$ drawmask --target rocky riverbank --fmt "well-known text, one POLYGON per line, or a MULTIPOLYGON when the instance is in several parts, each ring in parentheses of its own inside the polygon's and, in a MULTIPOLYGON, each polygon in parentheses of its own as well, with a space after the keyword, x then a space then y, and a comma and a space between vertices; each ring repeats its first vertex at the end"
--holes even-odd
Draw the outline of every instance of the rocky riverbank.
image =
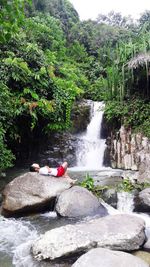
MULTIPOLYGON (((124 266, 131 266, 131 263, 138 267, 146 267, 150 265, 136 257, 126 253, 141 249, 145 246, 149 249, 149 241, 145 231, 145 224, 144 220, 134 215, 120 214, 116 209, 111 208, 100 199, 93 195, 90 191, 77 185, 72 186, 65 178, 55 178, 43 176, 36 173, 27 173, 16 178, 6 186, 3 192, 3 198, 2 209, 3 213, 10 216, 15 215, 24 215, 29 212, 38 212, 45 206, 49 210, 55 210, 58 216, 72 218, 76 218, 78 222, 73 225, 69 224, 47 231, 31 242, 31 249, 33 257, 39 261, 50 261, 52 264, 62 260, 72 258, 73 266, 84 266, 86 261, 89 266, 96 267, 99 259, 103 267, 107 267, 111 260, 114 266, 123 261, 124 266), (110 210, 113 209, 113 214, 112 216, 110 210), (107 255, 107 261, 105 257, 101 255, 107 255), (95 259, 93 262, 93 256, 95 259)), ((149 189, 140 192, 139 197, 150 210, 149 189)))

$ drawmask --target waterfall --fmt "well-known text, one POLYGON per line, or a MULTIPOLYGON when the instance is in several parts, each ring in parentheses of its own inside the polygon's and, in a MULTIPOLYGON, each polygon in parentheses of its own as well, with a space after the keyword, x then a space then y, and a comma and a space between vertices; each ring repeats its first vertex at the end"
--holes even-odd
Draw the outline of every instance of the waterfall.
POLYGON ((105 139, 100 139, 101 126, 102 122, 103 114, 104 103, 102 102, 92 102, 91 105, 91 119, 89 124, 85 133, 79 136, 78 137, 78 145, 76 154, 77 160, 77 167, 83 167, 88 170, 92 170, 101 169, 103 165, 103 158, 106 145, 105 144, 105 139))

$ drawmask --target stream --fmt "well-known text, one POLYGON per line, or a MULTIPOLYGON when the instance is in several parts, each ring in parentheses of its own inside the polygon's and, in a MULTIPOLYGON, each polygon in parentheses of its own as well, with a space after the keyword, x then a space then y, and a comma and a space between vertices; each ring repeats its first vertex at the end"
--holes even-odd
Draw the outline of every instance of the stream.
MULTIPOLYGON (((33 241, 41 234, 51 229, 68 224, 74 224, 80 221, 63 218, 58 218, 56 212, 46 212, 44 213, 31 215, 26 217, 22 217, 17 219, 11 218, 7 219, 0 215, 0 267, 13 267, 11 266, 20 267, 70 267, 72 263, 68 261, 64 263, 63 262, 55 264, 55 263, 44 262, 40 263, 34 260, 30 252, 30 248, 33 241)), ((103 113, 102 109, 105 104, 101 103, 95 102, 91 104, 91 119, 86 132, 78 137, 77 155, 77 166, 69 168, 68 172, 73 179, 84 180, 87 173, 97 181, 105 183, 107 180, 110 185, 110 178, 112 174, 116 174, 116 181, 114 178, 113 183, 117 183, 121 180, 117 180, 123 170, 114 170, 110 168, 105 168, 103 165, 103 157, 106 145, 105 144, 105 140, 100 138, 101 125, 103 113)), ((110 214, 121 213, 133 213, 133 196, 125 192, 118 193, 118 201, 117 210, 111 207, 107 206, 109 210, 110 214)), ((145 219, 147 235, 150 235, 150 217, 145 214, 135 214, 145 219)), ((14 177, 22 173, 26 172, 26 170, 20 170, 11 174, 12 176, 7 178, 7 183, 14 177)), ((5 185, 1 185, 2 188, 5 185)))

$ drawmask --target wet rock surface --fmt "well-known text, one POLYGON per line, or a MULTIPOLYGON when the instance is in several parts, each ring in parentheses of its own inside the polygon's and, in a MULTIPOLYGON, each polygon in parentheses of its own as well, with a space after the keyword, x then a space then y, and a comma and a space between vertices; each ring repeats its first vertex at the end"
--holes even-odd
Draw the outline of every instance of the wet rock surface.
POLYGON ((66 189, 63 193, 62 192, 58 198, 57 203, 55 208, 58 214, 65 217, 77 217, 90 216, 98 214, 102 216, 106 215, 108 214, 105 208, 100 203, 96 197, 89 191, 85 188, 78 186, 73 186, 73 187, 67 190, 66 189))
POLYGON ((90 100, 86 100, 81 102, 76 102, 73 108, 71 116, 72 122, 72 127, 71 132, 74 134, 78 134, 86 130, 87 126, 90 121, 91 109, 91 105, 92 101, 90 100))
POLYGON ((47 165, 51 166, 56 167, 62 163, 62 162, 67 161, 69 165, 69 166, 73 166, 75 164, 76 160, 76 154, 77 138, 71 134, 69 133, 56 133, 52 135, 54 136, 50 136, 47 141, 45 145, 45 149, 39 153, 38 157, 38 161, 39 161, 41 165, 47 165))
POLYGON ((96 247, 111 248, 109 249, 117 250, 130 251, 139 249, 140 246, 142 246, 145 240, 145 224, 143 220, 137 217, 130 215, 117 214, 115 215, 111 215, 101 218, 91 220, 91 221, 80 223, 73 225, 68 225, 51 230, 47 232, 37 240, 36 239, 32 247, 32 252, 35 258, 39 260, 47 259, 52 260, 59 258, 73 255, 78 253, 82 253, 96 247))
POLYGON ((135 201, 135 206, 134 210, 137 211, 146 212, 150 212, 150 188, 147 188, 145 189, 140 192, 139 193, 135 198, 134 203, 135 201))
POLYGON ((117 208, 117 200, 118 202, 117 194, 117 190, 114 188, 110 188, 112 189, 107 189, 103 190, 102 195, 102 199, 107 203, 112 206, 112 207, 117 208))
POLYGON ((67 189, 71 187, 71 185, 66 178, 56 178, 49 176, 42 176, 37 173, 33 173, 29 172, 15 178, 11 183, 7 184, 3 192, 2 213, 3 215, 7 216, 15 214, 20 214, 21 212, 36 211, 40 210, 45 209, 53 210, 55 199, 60 193, 67 189))

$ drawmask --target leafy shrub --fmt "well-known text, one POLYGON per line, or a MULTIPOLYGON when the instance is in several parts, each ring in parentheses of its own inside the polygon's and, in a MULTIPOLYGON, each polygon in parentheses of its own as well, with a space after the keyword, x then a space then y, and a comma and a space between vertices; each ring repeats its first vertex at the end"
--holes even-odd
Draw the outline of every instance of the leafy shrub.
POLYGON ((114 122, 117 121, 121 124, 125 125, 127 127, 131 127, 135 132, 139 131, 141 132, 148 137, 150 137, 150 126, 149 122, 150 114, 150 103, 138 98, 133 98, 130 100, 122 102, 114 101, 108 101, 106 102, 105 111, 106 118, 110 124, 111 122, 112 126, 114 122))
POLYGON ((11 151, 11 150, 8 149, 4 141, 5 132, 0 123, 0 173, 1 175, 1 171, 4 170, 9 167, 13 166, 13 163, 12 163, 15 158, 11 151))
POLYGON ((78 184, 81 186, 88 189, 89 190, 93 192, 95 188, 94 183, 94 181, 92 177, 91 178, 89 174, 86 174, 86 176, 85 180, 84 180, 78 184))
POLYGON ((127 179, 123 179, 123 180, 117 187, 117 191, 122 191, 129 192, 133 190, 134 189, 134 185, 130 180, 129 178, 125 178, 127 179))

